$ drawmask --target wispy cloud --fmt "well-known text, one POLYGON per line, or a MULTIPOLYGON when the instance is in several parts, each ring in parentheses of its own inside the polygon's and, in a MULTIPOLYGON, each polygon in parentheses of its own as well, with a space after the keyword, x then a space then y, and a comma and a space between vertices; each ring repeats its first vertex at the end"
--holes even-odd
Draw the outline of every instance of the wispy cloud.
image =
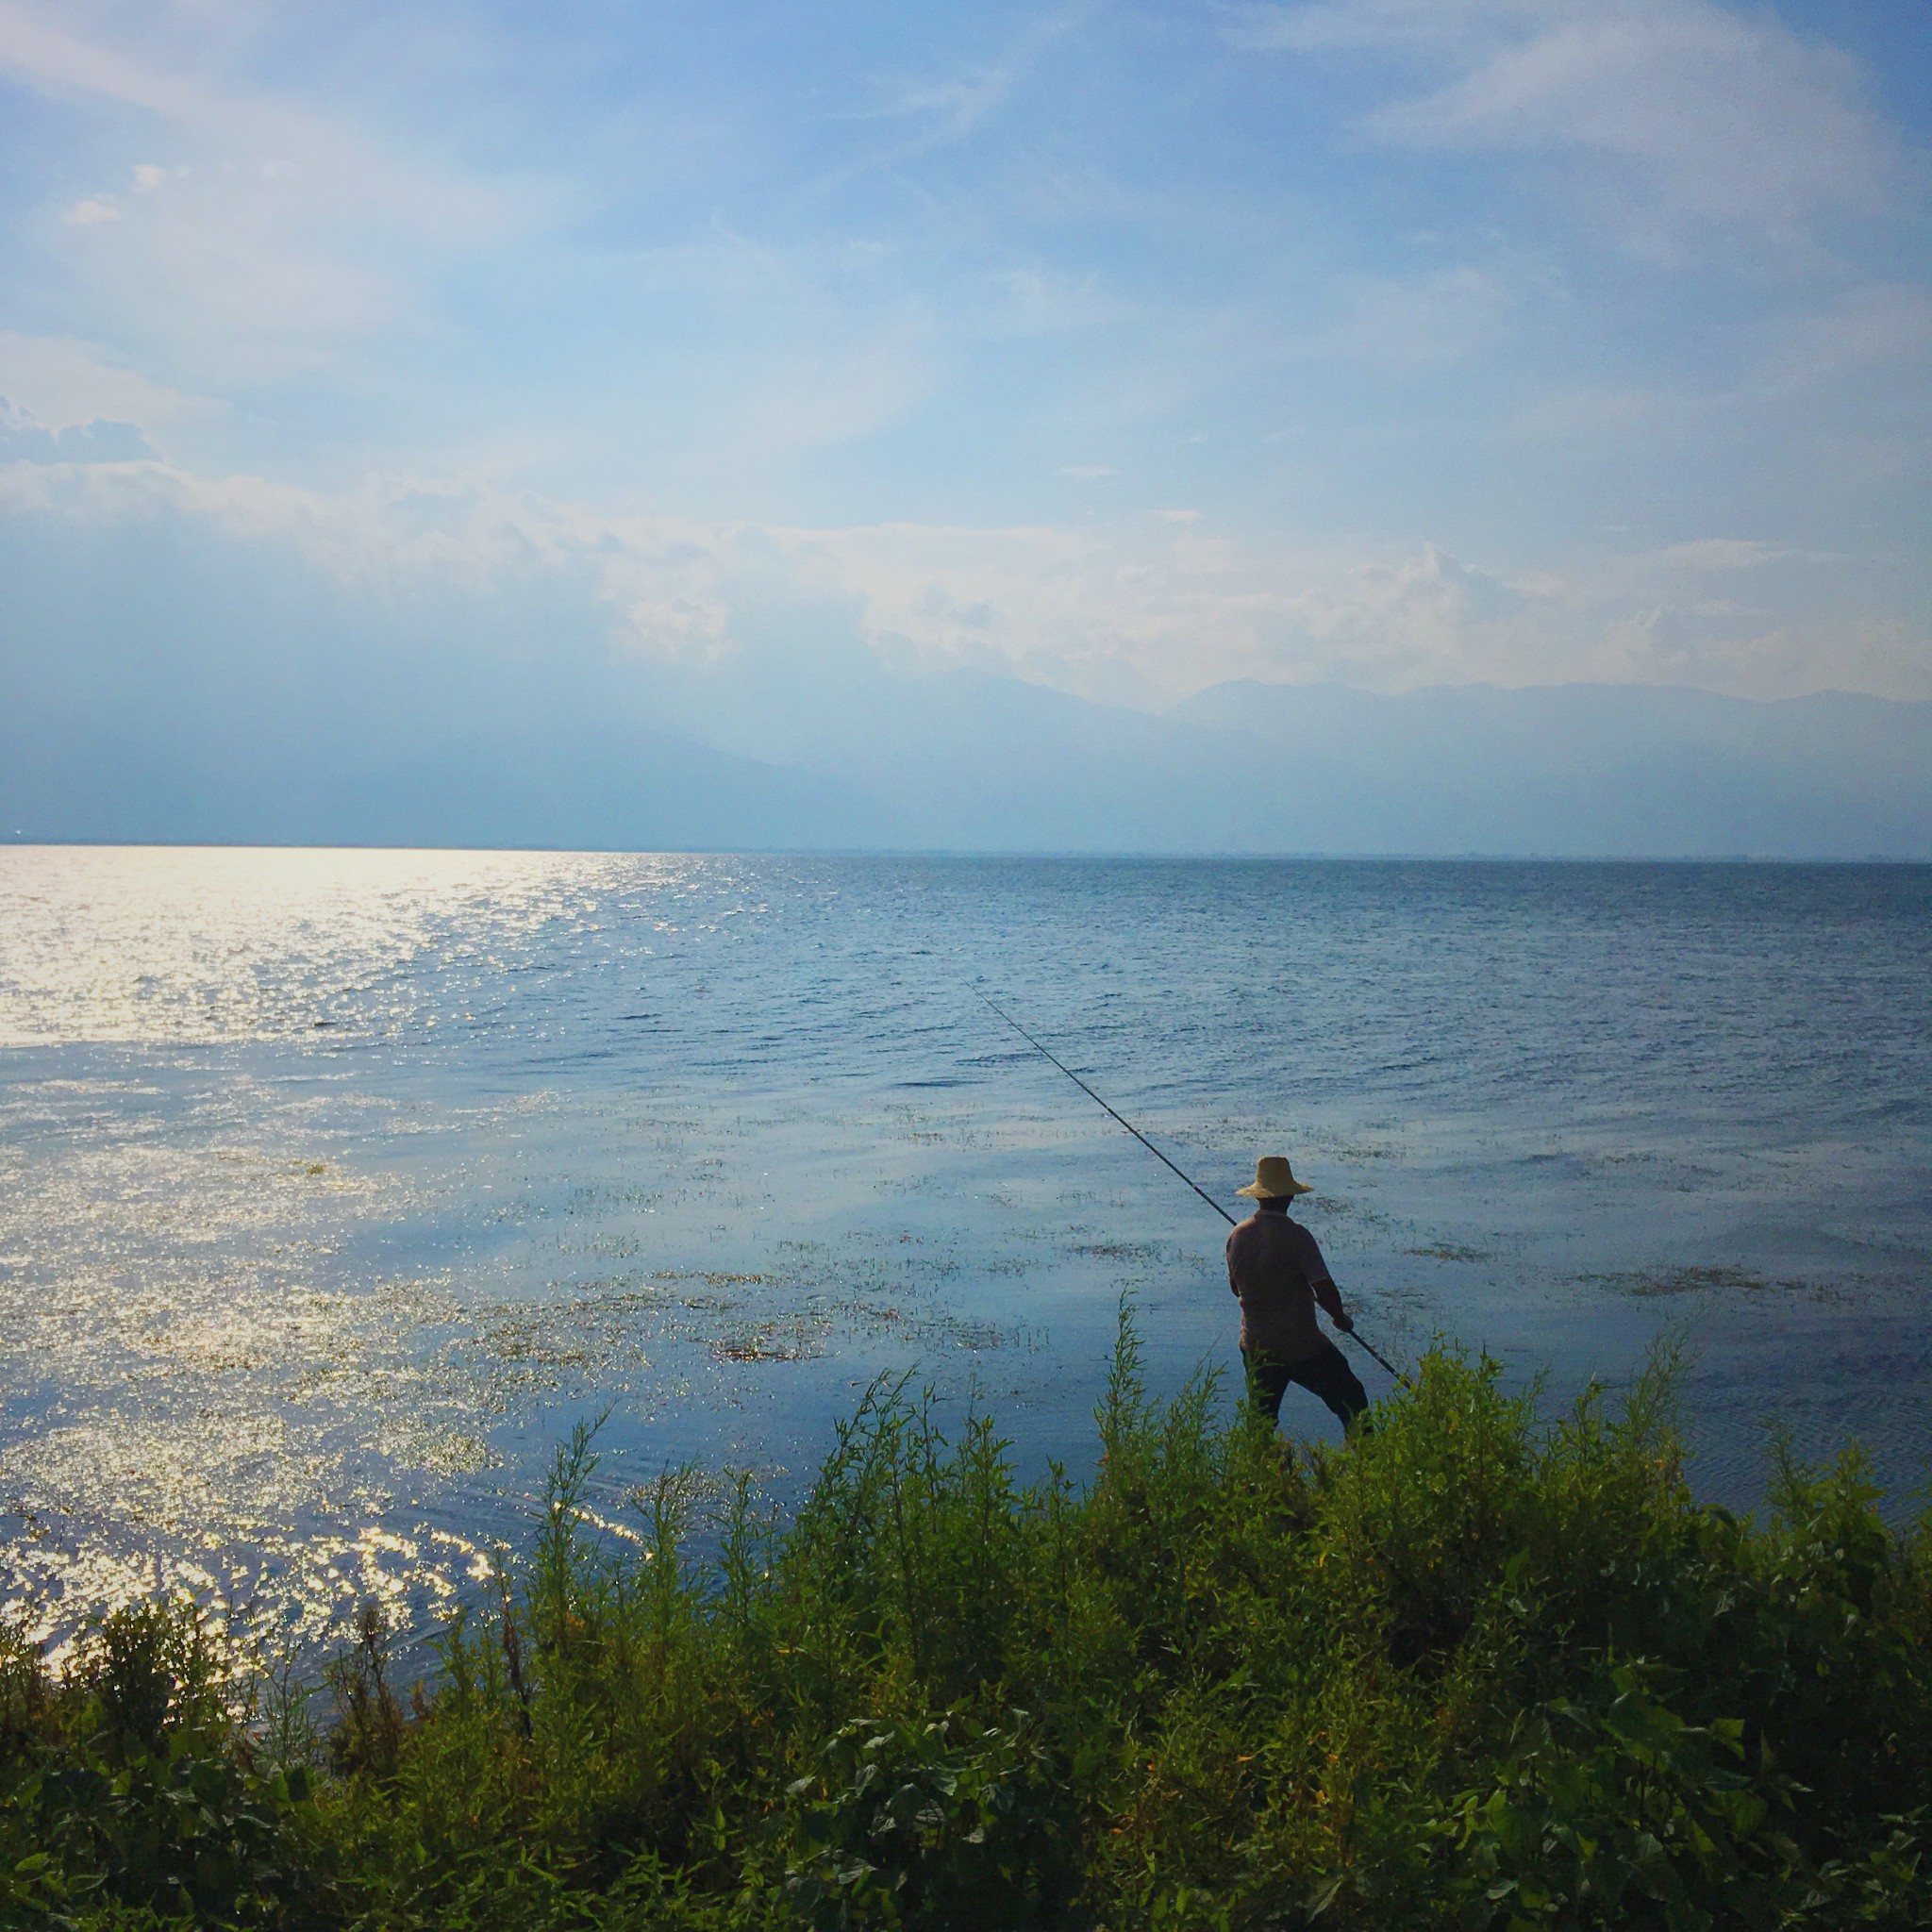
POLYGON ((1396 59, 1400 75, 1424 81, 1361 116, 1362 132, 1392 146, 1569 158, 1576 170, 1562 185, 1591 195, 1624 242, 1650 252, 1678 253, 1694 238, 1726 230, 1789 247, 1806 242, 1822 216, 1874 211, 1895 173, 1893 144, 1865 102, 1857 67, 1840 51, 1803 40, 1767 11, 1738 12, 1705 0, 1319 0, 1314 4, 1250 9, 1240 16, 1235 33, 1252 46, 1307 54, 1350 52, 1396 59))
POLYGON ((57 430, 103 419, 134 423, 148 434, 217 414, 224 407, 219 401, 158 384, 98 345, 71 338, 0 332, 0 391, 40 424, 57 430))
POLYGON ((511 236, 530 214, 527 190, 455 173, 295 98, 232 77, 225 58, 240 17, 185 20, 162 8, 135 32, 121 16, 93 35, 86 29, 90 12, 23 0, 0 0, 0 71, 45 96, 89 111, 134 110, 142 146, 168 151, 168 160, 137 160, 125 175, 132 198, 95 193, 68 208, 64 222, 88 233, 69 249, 65 264, 77 282, 181 363, 258 379, 328 358, 345 341, 417 315, 425 267, 511 236))
POLYGON ((1730 572, 1754 569, 1791 555, 1788 547, 1747 539, 1709 538, 1671 545, 1652 554, 1647 561, 1665 570, 1699 573, 1730 572))
POLYGON ((93 420, 85 425, 48 429, 5 398, 0 396, 0 463, 82 464, 151 460, 155 453, 136 425, 123 422, 93 420))
POLYGON ((1646 388, 1594 385, 1553 390, 1524 404, 1505 425, 1511 441, 1590 451, 1599 461, 1613 462, 1637 450, 1724 449, 1740 439, 1775 435, 1788 472, 1823 481, 1826 472, 1857 469, 1925 474, 1927 428, 1932 428, 1932 293, 1889 282, 1860 283, 1736 333, 1739 350, 1715 376, 1646 388))
POLYGON ((1762 391, 1809 389, 1845 379, 1879 380, 1878 397, 1887 409, 1896 410, 1904 400, 1899 378, 1918 375, 1917 400, 1922 408, 1932 397, 1923 380, 1932 374, 1932 291, 1887 281, 1868 281, 1840 291, 1827 301, 1781 325, 1753 373, 1753 384, 1762 391))
POLYGON ((1832 683, 1829 616, 1878 611, 1855 656, 1877 689, 1911 688, 1932 605, 1922 497, 1932 434, 1932 309, 1907 124, 1797 10, 1696 0, 1330 0, 1257 8, 856 9, 836 36, 778 0, 668 15, 621 7, 535 15, 506 1, 331 14, 281 0, 0 0, 0 90, 39 97, 11 125, 0 360, 16 512, 209 529, 369 581, 565 585, 623 650, 708 665, 747 647, 754 577, 810 654, 808 603, 881 662, 984 664, 1071 689, 1155 705, 1224 675, 1411 682, 1705 675, 1750 690, 1755 638, 1779 678, 1832 683))
POLYGON ((77 13, 84 21, 87 10, 33 4, 33 0, 8 0, 0 6, 0 67, 48 95, 78 98, 97 96, 167 119, 181 119, 193 113, 206 96, 192 80, 143 60, 110 41, 77 30, 74 24, 77 13))
POLYGON ((853 112, 852 118, 908 123, 914 132, 895 151, 901 159, 969 137, 1031 76, 1050 51, 1105 11, 1105 0, 1079 0, 1076 4, 1045 10, 1022 25, 992 60, 965 72, 934 78, 886 80, 875 83, 877 98, 853 112))
POLYGON ((1411 277, 1353 276, 1339 278, 1336 289, 1343 312, 1338 321, 1302 336, 1289 336, 1284 346, 1293 355, 1345 358, 1381 371, 1424 371, 1457 362, 1492 344, 1517 297, 1497 275, 1465 263, 1452 268, 1429 270, 1411 277))
MULTIPOLYGON (((1778 563, 1778 547, 1751 538, 1699 539, 1566 575, 1484 570, 1430 542, 1409 553, 1243 542, 1187 510, 1112 528, 890 523, 830 528, 601 510, 507 488, 487 476, 387 475, 332 493, 244 475, 211 479, 163 462, 101 461, 92 444, 0 466, 0 512, 142 525, 165 513, 287 564, 287 558, 384 600, 473 611, 481 598, 584 588, 586 623, 603 630, 616 653, 689 673, 688 697, 703 710, 708 673, 758 649, 810 654, 829 613, 870 675, 969 663, 1104 700, 1158 708, 1223 679, 1329 680, 1389 691, 1474 680, 1514 685, 1586 679, 1688 682, 1760 697, 1850 684, 1894 696, 1932 696, 1932 640, 1903 619, 1860 617, 1840 652, 1829 625, 1784 618, 1710 593, 1706 582, 1778 563)), ((1845 560, 1817 558, 1807 567, 1842 575, 1845 560)))

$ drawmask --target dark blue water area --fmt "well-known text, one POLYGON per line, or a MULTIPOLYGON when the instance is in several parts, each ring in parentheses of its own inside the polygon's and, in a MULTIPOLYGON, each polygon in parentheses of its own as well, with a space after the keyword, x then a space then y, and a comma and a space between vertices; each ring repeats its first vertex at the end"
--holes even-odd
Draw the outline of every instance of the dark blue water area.
MULTIPOLYGON (((884 1374, 996 1415, 1024 1473, 1087 1470, 1119 1305, 1130 1300, 1157 1391, 1237 1361, 1218 1218, 981 1003, 990 991, 1230 1208, 1258 1153, 1286 1152, 1316 1189, 1301 1205, 1366 1333, 1398 1360, 1447 1336, 1561 1407, 1593 1377, 1620 1386, 1664 1335, 1687 1350, 1679 1399, 1698 1493, 1743 1508, 1760 1502, 1773 1435, 1815 1459, 1857 1437, 1901 1510, 1926 1475, 1932 1433, 1932 870, 1909 867, 673 858, 663 856, 0 853, 0 1496, 12 1590, 56 1633, 85 1607, 162 1581, 253 1598, 308 1637, 373 1592, 418 1622, 473 1584, 490 1544, 524 1539, 550 1455, 576 1420, 602 1418, 598 1507, 622 1530, 635 1488, 670 1465, 750 1469, 774 1503, 793 1497, 865 1387, 884 1374)), ((1328 1438, 1326 1412, 1291 1392, 1283 1425, 1328 1438)))

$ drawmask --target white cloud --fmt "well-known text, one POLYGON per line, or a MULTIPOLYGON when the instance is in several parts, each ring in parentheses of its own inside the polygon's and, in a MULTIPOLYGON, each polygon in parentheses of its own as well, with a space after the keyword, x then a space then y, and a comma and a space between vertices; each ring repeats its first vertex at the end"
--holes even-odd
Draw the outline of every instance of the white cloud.
POLYGON ((1766 627, 1760 613, 1703 612, 1680 607, 1657 606, 1608 623, 1597 646, 1584 658, 1584 675, 1606 681, 1676 684, 1757 698, 1792 697, 1832 688, 1902 699, 1932 698, 1932 639, 1900 620, 1869 616, 1766 627))
POLYGON ((1847 378, 1884 378, 1877 392, 1887 409, 1896 409, 1901 400, 1899 378, 1910 375, 1920 378, 1919 401, 1924 398, 1924 377, 1932 373, 1932 291, 1886 282, 1870 282, 1843 291, 1824 306, 1783 325, 1752 374, 1752 387, 1765 395, 1806 389, 1847 378))
POLYGON ((1801 243, 1820 216, 1879 207, 1895 166, 1890 142, 1863 100, 1857 65, 1840 51, 1805 41, 1765 11, 1738 12, 1707 0, 1322 0, 1322 4, 1251 9, 1236 31, 1251 44, 1303 53, 1352 50, 1399 58, 1424 76, 1424 88, 1368 114, 1363 131, 1385 143, 1428 149, 1558 156, 1594 167, 1591 184, 1624 241, 1650 251, 1679 251, 1691 236, 1727 230, 1790 246, 1801 243))
POLYGON ((1674 431, 1707 408, 1710 398, 1661 390, 1597 385, 1556 389, 1527 402, 1503 425, 1507 434, 1528 441, 1587 446, 1621 445, 1656 436, 1660 429, 1674 431))
POLYGON ((71 205, 61 211, 61 220, 70 226, 92 226, 117 222, 121 219, 121 209, 110 200, 96 198, 87 198, 71 205))
POLYGON ((679 460, 738 485, 776 460, 864 435, 903 415, 934 387, 940 325, 928 304, 879 271, 874 253, 840 242, 773 245, 713 222, 699 239, 638 251, 623 262, 634 294, 704 318, 704 339, 679 351, 678 380, 651 401, 657 434, 679 445, 679 460))
POLYGON ((1001 59, 974 71, 935 80, 905 81, 891 87, 858 117, 908 122, 920 130, 910 143, 894 151, 893 159, 902 158, 968 136, 1008 101, 1055 45, 1078 28, 1094 10, 1092 4, 1077 4, 1031 18, 1012 39, 1001 59))
POLYGON ((0 0, 0 69, 36 91, 100 113, 104 126, 144 121, 143 146, 172 150, 173 159, 131 163, 134 200, 124 206, 96 196, 67 211, 68 224, 115 225, 112 246, 69 253, 68 273, 126 331, 208 378, 261 379, 329 359, 343 343, 383 326, 419 319, 417 291, 425 267, 505 239, 530 219, 529 190, 467 178, 375 138, 343 118, 228 76, 234 47, 247 23, 227 9, 104 17, 97 34, 86 30, 89 12, 35 0, 0 0))
MULTIPOLYGON (((1409 554, 1241 542, 1185 512, 1137 518, 1118 528, 882 524, 826 529, 599 510, 508 489, 488 476, 375 475, 334 494, 249 476, 204 477, 164 462, 78 462, 0 465, 0 509, 109 521, 183 515, 241 541, 299 550, 311 567, 387 599, 415 601, 435 584, 485 599, 533 580, 579 585, 608 625, 611 649, 697 676, 781 633, 808 676, 818 612, 834 611, 846 647, 895 669, 972 664, 1111 702, 1158 708, 1223 679, 1327 680, 1389 691, 1478 680, 1511 685, 1591 679, 1693 683, 1756 696, 1845 686, 1901 696, 1932 696, 1932 646, 1907 622, 1883 616, 1834 626, 1710 594, 1711 586, 1779 561, 1777 546, 1745 537, 1694 539, 1562 575, 1485 572, 1429 543, 1409 554)), ((1813 569, 1847 571, 1844 560, 1817 558, 1813 569)))
POLYGON ((924 144, 966 136, 1005 100, 1012 90, 1016 75, 1008 68, 995 68, 940 81, 907 84, 894 92, 890 98, 871 112, 881 118, 905 119, 928 124, 924 144))
POLYGON ((1494 276, 1468 264, 1407 279, 1391 277, 1355 277, 1341 287, 1345 317, 1332 327, 1289 342, 1291 353, 1348 358, 1383 370, 1419 371, 1454 363, 1491 344, 1514 296, 1494 276))
POLYGON ((167 117, 178 118, 192 112, 199 100, 198 91, 189 82, 124 54, 116 48, 73 29, 76 8, 31 4, 31 0, 14 0, 0 6, 0 65, 47 94, 69 98, 95 95, 167 117))
POLYGON ((207 416, 224 407, 215 401, 164 386, 125 366, 101 347, 70 338, 0 332, 0 394, 29 413, 38 424, 55 430, 105 419, 134 424, 150 432, 207 416))
POLYGON ((0 396, 0 463, 67 464, 153 460, 155 453, 138 428, 125 422, 96 419, 83 425, 52 429, 39 422, 30 414, 0 396))
POLYGON ((988 278, 989 298, 971 319, 990 335, 1021 337, 1056 334, 1122 324, 1138 316, 1137 307, 1110 290, 1093 273, 1061 274, 1037 265, 999 270, 988 278))
POLYGON ((1504 425, 1506 436, 1547 447, 1563 446, 1607 463, 1644 450, 1654 457, 1724 451, 1735 465, 1775 464, 1777 475, 1813 505, 1829 502, 1831 492, 1875 488, 1893 495, 1900 479, 1925 474, 1926 430, 1932 427, 1932 292, 1875 281, 1849 288, 1815 307, 1763 321, 1739 339, 1722 376, 1695 386, 1684 381, 1649 388, 1587 387, 1554 391, 1525 404, 1504 425))
POLYGON ((1675 544, 1651 554, 1645 561, 1665 570, 1696 573, 1726 572, 1752 569, 1791 555, 1787 548, 1753 540, 1711 538, 1675 544))

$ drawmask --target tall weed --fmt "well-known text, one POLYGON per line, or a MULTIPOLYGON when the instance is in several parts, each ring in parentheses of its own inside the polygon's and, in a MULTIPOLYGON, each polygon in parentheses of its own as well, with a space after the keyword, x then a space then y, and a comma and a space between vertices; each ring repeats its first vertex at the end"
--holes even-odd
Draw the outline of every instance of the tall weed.
POLYGON ((901 1381, 867 1390, 790 1521, 774 1518, 748 1480, 675 1471, 636 1491, 621 1536, 593 1512, 594 1431, 562 1445, 533 1545, 441 1631, 429 1681, 405 1690, 375 1620, 332 1669, 334 1724, 319 1749, 300 1701, 244 1692, 212 1629, 179 1606, 125 1612, 58 1679, 19 1641, 0 1641, 0 1923, 108 1924, 130 1909, 291 1926, 675 1928, 1058 1925, 1098 1928, 1810 1927, 1932 1924, 1932 1537, 1888 1530, 1859 1458, 1817 1472, 1783 1458, 1761 1523, 1697 1507, 1681 1476, 1668 1354, 1614 1406, 1596 1391, 1550 1422, 1485 1358, 1439 1347, 1344 1450, 1296 1450, 1207 1374, 1157 1402, 1124 1310, 1090 1485, 1018 1479, 1008 1441, 979 1415, 952 1429, 901 1381))

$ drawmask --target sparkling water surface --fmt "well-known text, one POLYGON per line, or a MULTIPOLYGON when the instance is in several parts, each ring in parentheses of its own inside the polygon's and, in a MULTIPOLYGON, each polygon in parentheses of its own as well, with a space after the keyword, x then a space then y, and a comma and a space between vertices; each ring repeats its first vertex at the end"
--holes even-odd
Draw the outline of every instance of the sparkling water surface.
MULTIPOLYGON (((293 1637, 319 1639, 371 1595, 415 1629, 480 1574, 492 1544, 524 1541, 552 1448, 576 1420, 603 1416, 599 1510, 622 1528, 630 1487, 674 1463, 750 1468, 776 1500, 810 1474, 861 1388, 887 1370, 993 1410, 1026 1471, 1085 1466, 1119 1298, 1132 1295, 1158 1387, 1234 1359, 1235 1319, 1214 1216, 979 1003, 988 989, 1230 1207, 1258 1151, 1286 1151, 1318 1189, 1301 1208, 1372 1339, 1398 1357, 1444 1331, 1565 1402, 1591 1376, 1624 1378, 1665 1328, 1690 1341, 1683 1407, 1699 1493, 1743 1507, 1758 1502, 1773 1432, 1815 1457, 1857 1436, 1903 1508, 1932 1463, 1931 869, 1907 867, 1023 860, 15 848, 0 850, 0 1573, 8 1598, 56 1640, 91 1610, 160 1584, 245 1602, 293 1637)), ((1284 1425, 1326 1436, 1326 1411, 1293 1391, 1284 1425)))

